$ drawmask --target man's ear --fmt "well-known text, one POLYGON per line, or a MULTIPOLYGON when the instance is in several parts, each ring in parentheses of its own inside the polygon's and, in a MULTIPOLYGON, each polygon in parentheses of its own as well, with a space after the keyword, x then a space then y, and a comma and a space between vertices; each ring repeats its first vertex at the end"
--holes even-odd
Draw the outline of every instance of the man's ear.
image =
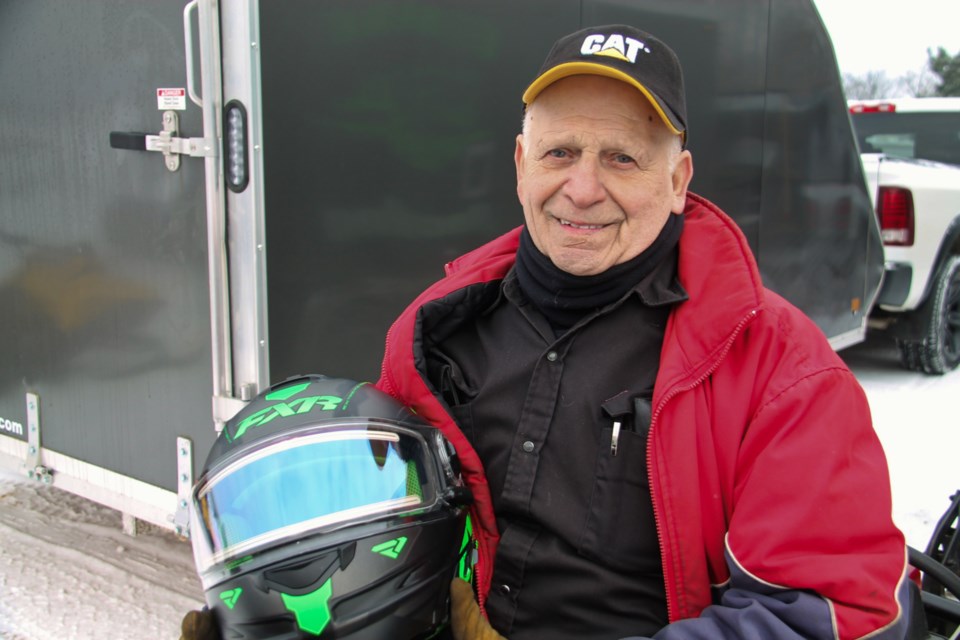
POLYGON ((680 153, 673 170, 672 179, 673 195, 674 199, 671 211, 677 214, 682 213, 685 207, 686 197, 688 188, 693 176, 693 170, 692 155, 689 150, 684 149, 680 153))
POLYGON ((523 202, 523 185, 524 161, 523 134, 518 134, 516 138, 515 160, 517 187, 517 195, 521 202, 523 202))

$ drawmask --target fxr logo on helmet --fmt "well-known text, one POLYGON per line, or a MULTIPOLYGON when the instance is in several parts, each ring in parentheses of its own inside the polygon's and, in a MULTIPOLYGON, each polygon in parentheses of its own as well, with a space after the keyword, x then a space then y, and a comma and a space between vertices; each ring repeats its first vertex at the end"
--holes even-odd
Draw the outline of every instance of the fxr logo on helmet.
POLYGON ((314 408, 318 408, 323 411, 331 411, 337 409, 344 399, 334 396, 325 395, 300 398, 289 402, 280 402, 255 412, 240 422, 234 434, 226 434, 229 440, 234 440, 242 436, 249 428, 263 425, 279 417, 288 417, 309 412, 314 408))
POLYGON ((584 55, 603 55, 635 63, 639 52, 650 53, 650 49, 642 42, 633 38, 623 36, 619 34, 612 34, 607 38, 601 34, 587 36, 582 44, 580 52, 584 55))

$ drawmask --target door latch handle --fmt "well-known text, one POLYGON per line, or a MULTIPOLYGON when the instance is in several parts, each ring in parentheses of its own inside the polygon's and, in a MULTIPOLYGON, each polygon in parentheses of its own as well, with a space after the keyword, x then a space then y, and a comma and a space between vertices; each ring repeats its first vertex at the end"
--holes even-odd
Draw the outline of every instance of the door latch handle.
POLYGON ((163 129, 157 134, 134 132, 110 132, 110 147, 118 149, 148 151, 155 151, 163 154, 166 168, 172 172, 178 170, 180 165, 180 157, 184 155, 192 157, 212 157, 216 155, 215 145, 205 138, 184 138, 178 137, 179 129, 179 117, 175 111, 164 111, 163 116, 163 129))

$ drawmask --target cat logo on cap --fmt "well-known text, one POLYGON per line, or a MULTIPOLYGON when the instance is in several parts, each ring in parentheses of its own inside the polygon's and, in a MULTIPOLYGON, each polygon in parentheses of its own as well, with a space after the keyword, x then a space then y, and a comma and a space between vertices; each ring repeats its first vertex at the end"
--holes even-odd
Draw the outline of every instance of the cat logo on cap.
POLYGON ((583 55, 601 55, 635 63, 639 52, 650 53, 650 49, 642 42, 636 39, 617 34, 606 36, 602 34, 596 34, 585 37, 580 50, 583 55))

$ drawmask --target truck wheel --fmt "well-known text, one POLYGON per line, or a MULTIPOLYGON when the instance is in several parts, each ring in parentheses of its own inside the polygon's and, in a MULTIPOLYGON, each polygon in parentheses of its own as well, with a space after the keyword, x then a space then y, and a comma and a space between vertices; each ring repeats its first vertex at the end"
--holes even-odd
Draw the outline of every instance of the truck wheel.
POLYGON ((926 330, 926 336, 920 341, 898 340, 902 364, 909 369, 934 374, 943 374, 956 368, 960 361, 960 256, 953 256, 944 265, 937 277, 935 287, 927 304, 932 305, 930 317, 926 330))

